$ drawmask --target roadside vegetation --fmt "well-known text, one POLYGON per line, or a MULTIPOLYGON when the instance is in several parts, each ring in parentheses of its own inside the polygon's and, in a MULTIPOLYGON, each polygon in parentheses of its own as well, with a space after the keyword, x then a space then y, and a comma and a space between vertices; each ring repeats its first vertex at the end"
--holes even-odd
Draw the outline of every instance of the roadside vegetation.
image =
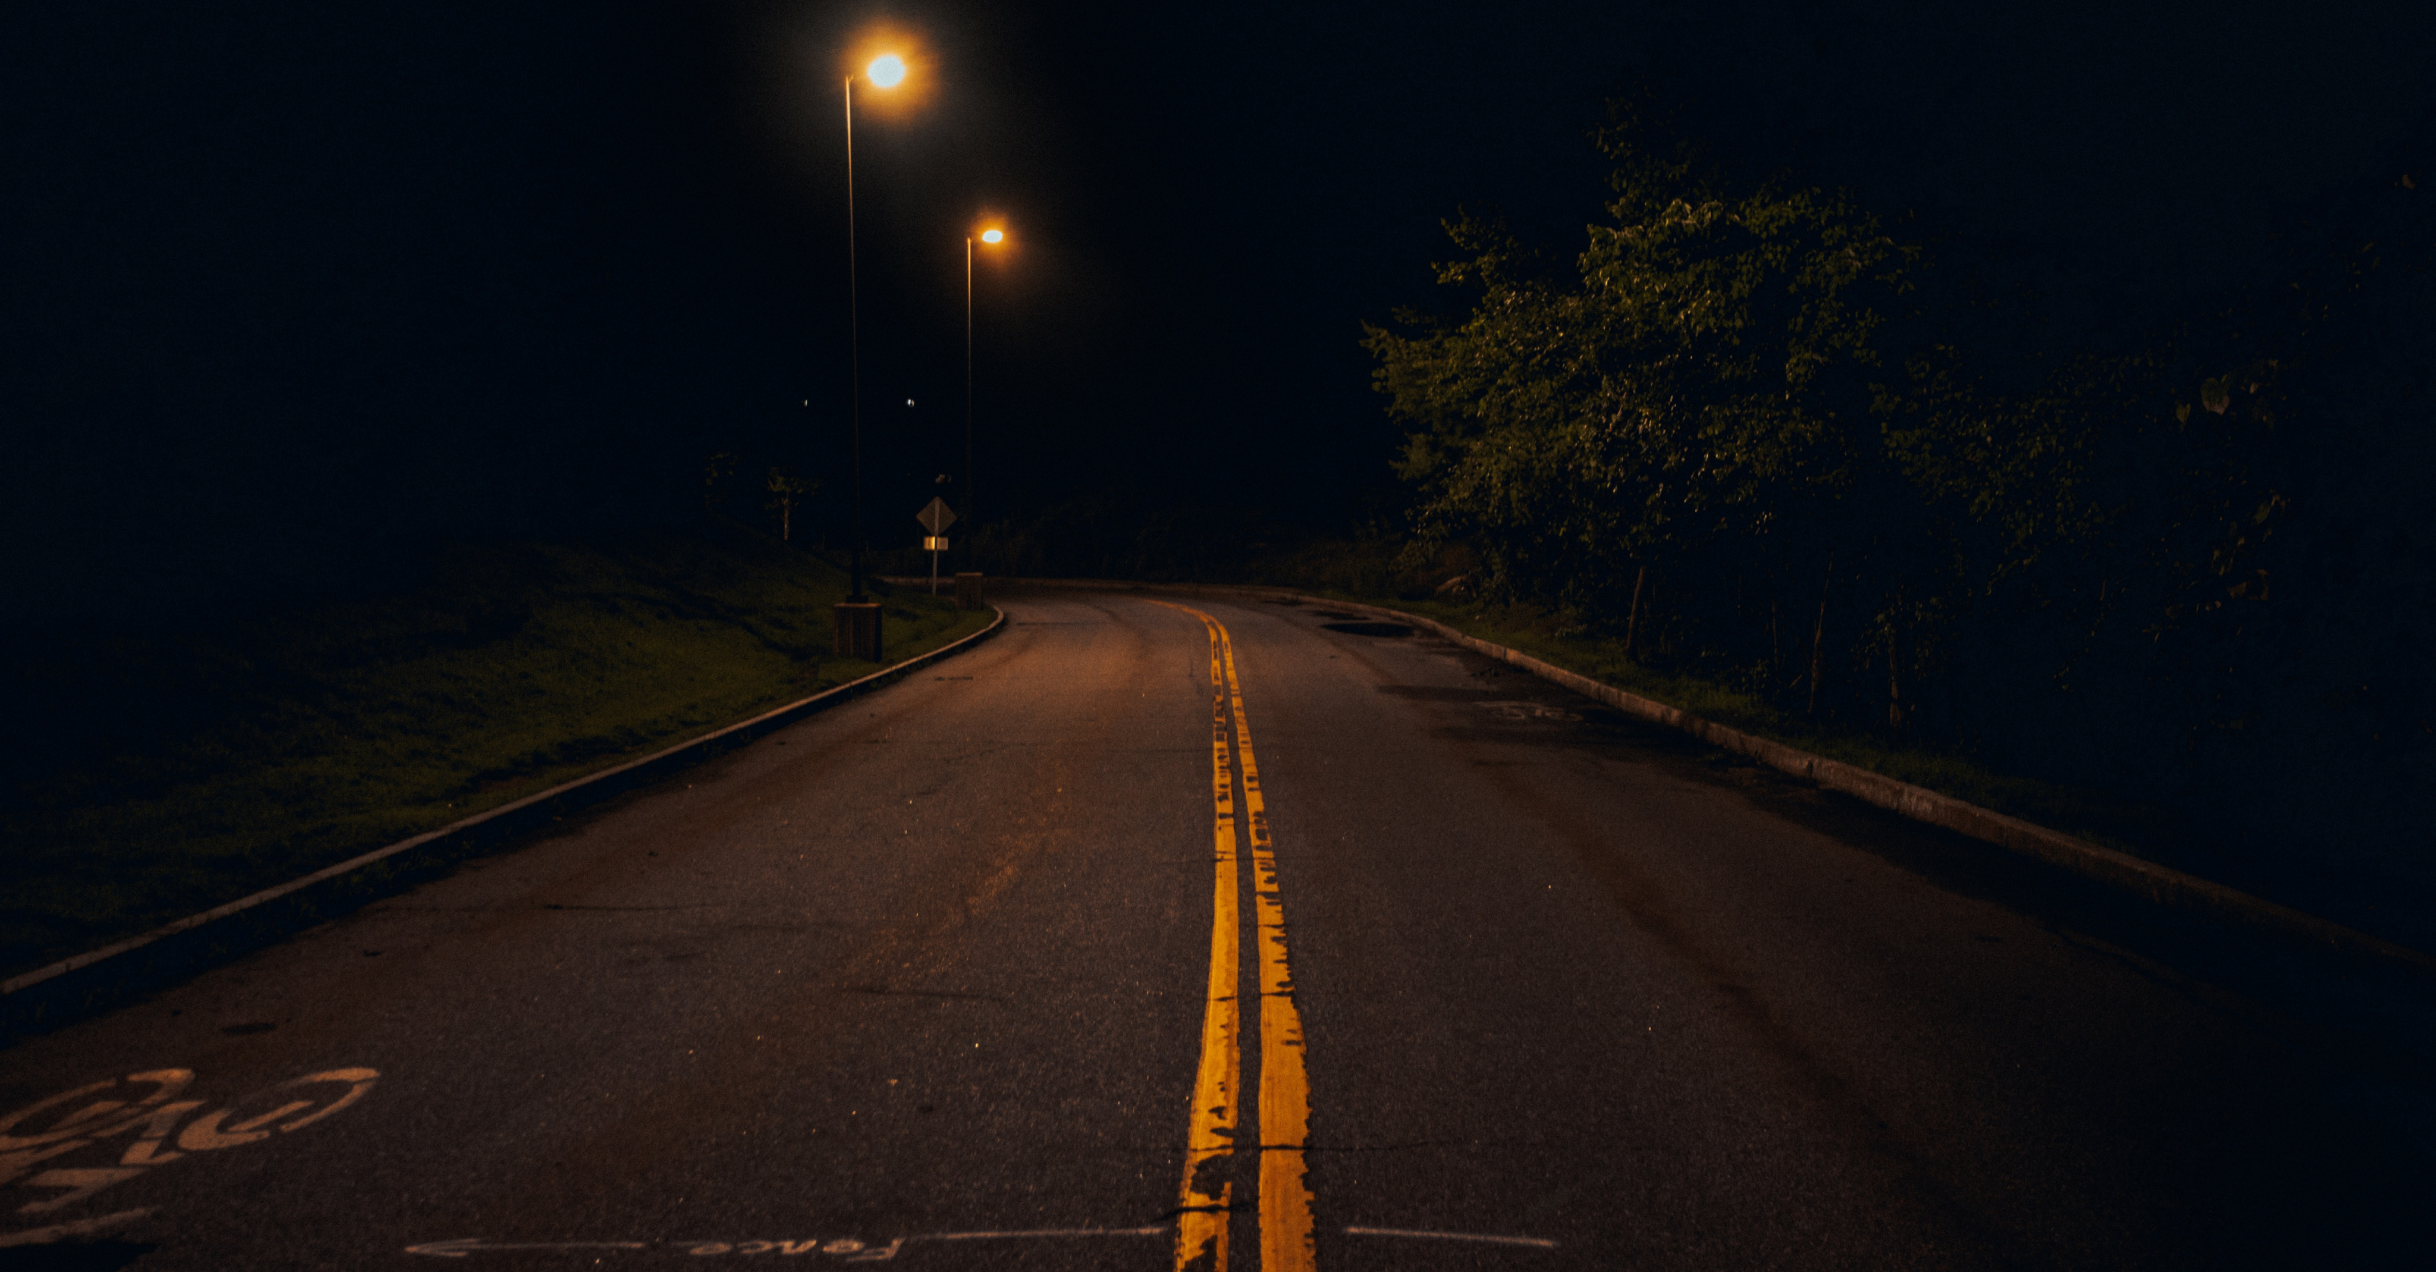
POLYGON ((1622 636, 1584 623, 1580 611, 1525 602, 1448 596, 1430 583, 1470 577, 1463 553, 1445 553, 1440 564, 1415 572, 1409 547, 1393 539, 1312 540, 1270 559, 1247 577, 1317 597, 1381 606, 1437 621, 1459 631, 1706 719, 1960 799, 2251 893, 2418 949, 2436 948, 2436 881, 2405 827, 2378 845, 2383 851, 2339 857, 2297 851, 2291 838, 2212 807, 2184 802, 2134 782, 2066 781, 1993 765, 1959 748, 1913 733, 1813 716, 1644 648, 1628 653, 1622 636))
POLYGON ((2289 214, 2257 277, 2151 310, 2167 317, 2093 336, 2030 261, 1924 228, 1851 192, 1737 168, 1655 113, 1619 105, 1600 141, 1614 166, 1606 218, 1573 245, 1525 243, 1484 217, 1449 221, 1454 257, 1438 267, 1452 303, 1368 331, 1379 386, 1409 439, 1397 466, 1412 496, 1406 515, 1359 543, 1276 563, 1278 577, 1338 575, 1344 594, 1417 600, 1472 631, 1715 718, 2072 831, 2141 841, 2144 854, 2426 944, 2436 898, 2436 676, 2424 655, 2436 621, 2436 550, 2421 508, 2435 484, 2436 204, 2400 168, 2289 214))
MULTIPOLYGON (((26 683, 59 687, 51 698, 35 693, 13 748, 0 834, 0 976, 10 975, 129 936, 866 675, 878 665, 835 658, 832 607, 847 591, 841 570, 732 523, 707 522, 700 530, 586 544, 458 544, 433 547, 349 596, 118 630, 48 635, 19 652, 26 683)), ((890 662, 978 631, 991 616, 903 592, 884 596, 890 662)))

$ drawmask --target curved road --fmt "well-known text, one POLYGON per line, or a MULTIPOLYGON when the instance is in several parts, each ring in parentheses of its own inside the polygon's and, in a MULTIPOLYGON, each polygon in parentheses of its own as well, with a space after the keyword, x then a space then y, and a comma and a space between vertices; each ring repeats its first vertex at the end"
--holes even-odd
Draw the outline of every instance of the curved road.
POLYGON ((1733 762, 1435 640, 1308 607, 1046 591, 1005 599, 1012 629, 969 653, 431 884, 128 1008, 0 1054, 0 1266, 107 1268, 656 1268, 726 1263, 1068 1269, 2131 1268, 2428 1266, 2429 1099, 2417 1043, 2368 1008, 2310 1013, 2345 985, 2286 976, 2272 957, 2172 924, 1995 853, 1733 762))

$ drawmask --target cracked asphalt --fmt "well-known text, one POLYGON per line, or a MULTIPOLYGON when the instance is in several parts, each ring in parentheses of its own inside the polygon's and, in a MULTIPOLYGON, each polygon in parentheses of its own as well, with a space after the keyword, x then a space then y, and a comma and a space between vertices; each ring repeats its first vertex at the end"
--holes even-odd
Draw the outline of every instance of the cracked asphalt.
MULTIPOLYGON (((1211 683, 1200 621, 1131 593, 1038 591, 999 598, 1012 626, 979 648, 421 887, 125 1008, 0 1053, 0 1268, 651 1268, 728 1261, 960 1268, 1170 1268, 1211 954, 1211 683)), ((1308 1181, 1317 1265, 1329 1269, 2417 1267, 2430 1257, 2431 1114, 2424 992, 2305 963, 1716 754, 1437 640, 1323 608, 1194 599, 1231 633, 1266 796, 1309 1075, 1308 1181)), ((1234 1189, 1232 1264, 1260 1262, 1251 1167, 1234 1189)))

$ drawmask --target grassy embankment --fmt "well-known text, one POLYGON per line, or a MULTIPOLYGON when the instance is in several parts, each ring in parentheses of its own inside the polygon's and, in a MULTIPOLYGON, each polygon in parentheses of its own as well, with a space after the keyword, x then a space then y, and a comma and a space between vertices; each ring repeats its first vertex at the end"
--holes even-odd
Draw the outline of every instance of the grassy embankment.
POLYGON ((2136 834, 2140 813, 2090 792, 1995 773, 1960 757, 1904 746, 1874 735, 1822 730, 1744 693, 1695 677, 1649 669, 1624 656, 1621 639, 1559 633, 1561 621, 1526 606, 1478 606, 1331 591, 1321 595, 1391 608, 1437 620, 1476 638, 1522 651, 1557 666, 1721 724, 2128 851, 2136 851, 2126 834, 2136 834))
POLYGON ((2422 909, 2398 901, 2426 893, 2426 871, 2363 871, 2281 852, 2186 809, 1992 770, 1970 758, 1911 744, 1881 732, 1831 728, 1701 676, 1648 667, 1625 656, 1622 640, 1577 627, 1570 617, 1533 608, 1430 599, 1431 574, 1414 574, 1389 543, 1313 543, 1263 563, 1264 580, 1321 596, 1387 607, 1437 620, 1476 638, 1514 648, 1557 666, 1737 729, 1870 770, 2215 881, 2418 948, 2436 946, 2436 933, 2422 909))
MULTIPOLYGON (((496 545, 437 549, 391 586, 288 610, 50 645, 28 681, 55 686, 41 749, 13 768, 0 835, 0 976, 12 975, 157 926, 871 673, 878 665, 835 658, 831 606, 847 592, 842 572, 815 558, 733 529, 608 546, 496 545)), ((894 662, 979 630, 992 616, 903 592, 886 598, 887 657, 894 662)))

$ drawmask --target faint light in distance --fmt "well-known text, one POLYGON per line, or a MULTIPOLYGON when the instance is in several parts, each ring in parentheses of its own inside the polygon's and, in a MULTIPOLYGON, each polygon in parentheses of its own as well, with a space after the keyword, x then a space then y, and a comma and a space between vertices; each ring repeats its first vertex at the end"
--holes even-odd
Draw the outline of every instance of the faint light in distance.
POLYGON ((885 88, 895 87, 905 79, 907 71, 904 61, 895 54, 886 54, 874 59, 869 65, 866 73, 868 81, 878 87, 885 88))

